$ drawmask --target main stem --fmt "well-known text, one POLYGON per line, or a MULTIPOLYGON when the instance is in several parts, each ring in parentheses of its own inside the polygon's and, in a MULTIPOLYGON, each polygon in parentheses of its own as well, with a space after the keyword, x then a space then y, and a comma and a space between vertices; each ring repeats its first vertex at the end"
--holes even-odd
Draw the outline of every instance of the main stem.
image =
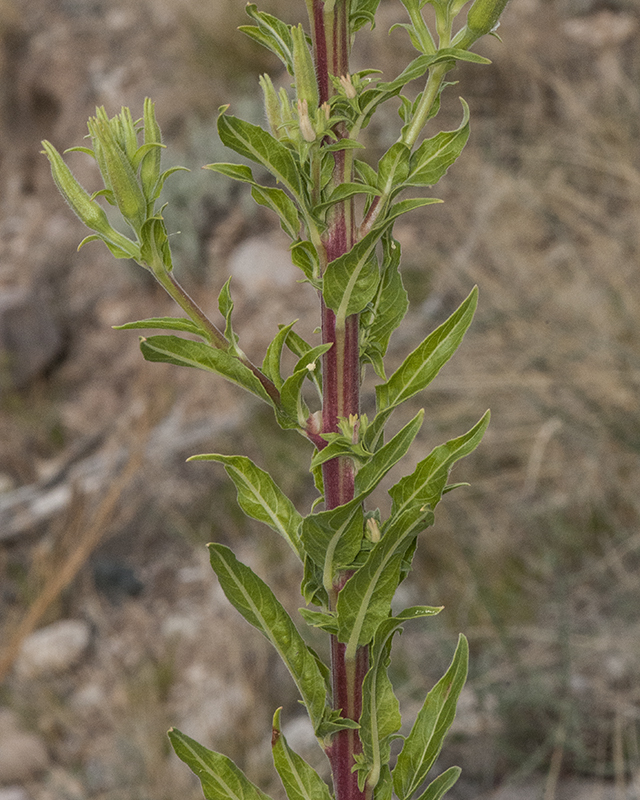
MULTIPOLYGON (((359 317, 355 315, 349 317, 341 324, 321 297, 322 341, 333 345, 323 358, 323 397, 322 432, 338 432, 338 420, 359 414, 360 367, 359 362, 359 317)), ((333 90, 330 75, 340 77, 349 74, 350 33, 349 28, 349 0, 308 0, 319 92, 320 104, 326 102, 333 90)), ((333 707, 341 710, 343 717, 359 721, 362 708, 362 683, 368 667, 368 647, 359 648, 354 659, 345 658, 346 646, 331 636, 331 660, 333 707)), ((358 732, 354 730, 343 730, 335 734, 327 752, 331 765, 336 800, 364 800, 367 794, 358 789, 357 775, 353 770, 356 755, 362 750, 358 732)), ((330 210, 327 228, 323 237, 327 263, 348 252, 354 244, 355 234, 353 204, 350 200, 335 205, 330 210)), ((351 459, 337 458, 323 464, 323 477, 326 509, 336 508, 354 498, 354 471, 351 459)), ((351 160, 347 158, 345 150, 334 153, 333 187, 351 181, 351 160)), ((349 572, 336 577, 330 602, 334 609, 340 591, 349 577, 349 572)), ((337 135, 345 135, 344 131, 336 130, 337 135)))

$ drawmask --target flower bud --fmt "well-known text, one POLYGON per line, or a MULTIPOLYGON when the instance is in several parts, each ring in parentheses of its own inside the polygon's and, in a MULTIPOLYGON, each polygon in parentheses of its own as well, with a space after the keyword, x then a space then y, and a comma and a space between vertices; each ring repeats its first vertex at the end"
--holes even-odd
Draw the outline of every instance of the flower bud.
POLYGON ((309 115, 307 100, 298 100, 297 106, 298 110, 300 132, 303 138, 306 142, 311 143, 316 140, 316 132, 312 124, 309 115))
POLYGON ((140 168, 140 177, 142 186, 147 202, 153 202, 157 197, 157 188, 160 177, 161 159, 161 147, 162 141, 161 132, 155 116, 155 105, 149 98, 145 98, 143 115, 144 129, 144 145, 153 145, 143 157, 140 168))
POLYGON ((351 100, 356 98, 357 92, 355 88, 352 83, 351 76, 347 74, 346 76, 341 76, 339 80, 340 80, 340 84, 347 98, 351 100))
POLYGON ((494 31, 499 23, 499 19, 507 4, 508 0, 475 0, 468 13, 466 25, 455 38, 453 44, 458 48, 466 49, 479 38, 494 31))
POLYGON ((117 141, 112 127, 109 120, 105 121, 101 115, 89 120, 89 127, 92 138, 98 145, 100 156, 94 146, 94 151, 105 180, 105 184, 111 191, 115 202, 122 215, 137 234, 147 217, 147 203, 132 166, 125 152, 117 141))
POLYGON ((291 28, 293 43, 293 64, 296 89, 296 96, 298 101, 305 100, 310 108, 315 109, 319 104, 319 97, 317 79, 313 61, 302 25, 291 28))
POLYGON ((265 111, 270 128, 274 136, 279 139, 283 138, 282 125, 283 121, 281 111, 281 106, 273 84, 269 75, 265 74, 259 77, 259 83, 262 89, 264 97, 265 111))
POLYGON ((60 192, 78 218, 90 229, 96 232, 103 241, 118 248, 128 257, 135 257, 137 249, 135 244, 117 231, 111 226, 104 211, 100 205, 92 199, 86 191, 79 183, 58 152, 49 141, 45 140, 42 144, 44 153, 50 161, 53 178, 60 192))
POLYGON ((42 143, 44 150, 42 151, 50 161, 53 178, 60 192, 71 208, 81 221, 92 230, 107 235, 113 230, 102 207, 96 202, 91 200, 90 196, 77 180, 62 158, 60 154, 49 141, 45 140, 42 143))

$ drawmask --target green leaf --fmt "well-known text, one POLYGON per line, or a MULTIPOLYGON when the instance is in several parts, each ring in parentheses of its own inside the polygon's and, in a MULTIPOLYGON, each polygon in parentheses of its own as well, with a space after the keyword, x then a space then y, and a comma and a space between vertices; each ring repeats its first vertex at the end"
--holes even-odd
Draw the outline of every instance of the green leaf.
POLYGON ((452 766, 430 783, 426 791, 416 799, 419 800, 440 800, 444 795, 457 781, 461 773, 461 769, 456 766, 452 766))
POLYGON ((424 416, 424 409, 420 409, 413 419, 408 423, 385 445, 379 449, 357 473, 355 479, 355 495, 362 497, 369 495, 392 467, 401 460, 408 451, 422 424, 424 416))
POLYGON ((283 231, 294 241, 298 239, 301 225, 296 205, 283 190, 273 187, 267 187, 256 185, 252 187, 251 193, 254 200, 257 204, 269 208, 279 216, 283 231))
POLYGON ((305 379, 312 379, 313 375, 320 372, 317 363, 321 356, 331 348, 332 343, 326 343, 313 348, 305 353, 299 360, 292 375, 285 380, 281 388, 280 398, 283 411, 303 429, 306 425, 306 421, 309 415, 309 410, 301 395, 302 389, 305 379))
POLYGON ((374 298, 362 314, 360 322, 361 330, 361 363, 372 363, 377 374, 381 379, 386 380, 384 369, 383 358, 386 353, 391 335, 400 324, 408 309, 408 297, 399 270, 401 249, 399 245, 388 232, 382 239, 384 249, 382 275, 374 298))
POLYGON ((370 788, 375 788, 390 757, 390 742, 393 735, 400 729, 401 723, 399 704, 387 673, 393 636, 399 631, 407 620, 433 616, 440 612, 441 608, 417 606, 405 610, 398 615, 382 621, 376 630, 370 652, 370 668, 365 677, 363 685, 363 705, 360 720, 360 738, 363 746, 364 764, 367 773, 364 777, 370 788))
POLYGON ((385 383, 376 386, 377 409, 382 410, 395 407, 425 388, 435 377, 443 366, 451 357, 461 342, 472 320, 477 303, 477 286, 471 293, 451 317, 430 334, 404 361, 385 383))
POLYGON ((240 155, 262 165, 297 198, 301 198, 301 185, 296 162, 292 153, 287 147, 262 128, 233 116, 222 113, 218 118, 218 131, 223 144, 236 152, 240 155))
POLYGON ((324 715, 326 700, 326 691, 324 678, 317 664, 316 659, 303 640, 290 617, 270 589, 250 568, 238 561, 232 551, 224 545, 214 543, 209 545, 211 563, 226 597, 248 622, 258 629, 274 646, 295 682, 316 732, 320 729, 324 715))
POLYGON ((378 230, 373 230, 362 239, 348 252, 328 264, 323 277, 323 295, 326 305, 335 312, 338 319, 344 321, 348 316, 361 312, 375 295, 379 279, 379 273, 375 250, 381 234, 378 230))
POLYGON ((290 75, 294 75, 293 66, 293 43, 290 26, 270 14, 258 11, 255 4, 251 3, 246 6, 246 13, 258 23, 258 27, 252 26, 240 26, 239 30, 276 54, 286 67, 290 75))
POLYGON ((220 291, 218 298, 218 307, 221 314, 225 319, 225 329, 224 336, 230 344, 229 352, 236 355, 240 355, 237 346, 238 338, 233 329, 231 318, 234 306, 231 296, 230 287, 231 277, 229 277, 220 291))
POLYGON ((226 176, 234 180, 250 184, 252 188, 252 197, 256 203, 271 209, 280 217, 282 229, 294 240, 298 238, 300 227, 300 222, 297 208, 295 204, 283 190, 273 187, 266 187, 255 181, 251 168, 246 165, 219 162, 206 165, 204 168, 226 176))
POLYGON ((309 515, 303 520, 300 530, 300 538, 308 555, 322 571, 322 584, 328 593, 332 591, 334 573, 338 568, 350 565, 360 550, 364 527, 364 516, 361 497, 357 497, 348 503, 333 509, 309 515))
POLYGON ((375 16, 380 0, 356 0, 351 4, 350 11, 350 24, 351 34, 353 34, 369 22, 372 30, 375 26, 375 16))
POLYGON ((181 732, 174 728, 169 731, 168 735, 174 750, 179 758, 192 769, 196 776, 200 779, 204 796, 208 800, 267 800, 268 796, 250 781, 231 759, 219 753, 209 750, 181 732))
POLYGON ((313 768, 301 757, 290 748, 280 728, 280 708, 274 714, 272 733, 272 751, 274 764, 285 790, 288 800, 331 800, 331 794, 327 785, 313 768))
POLYGON ((381 539, 371 551, 365 563, 347 582, 338 597, 339 640, 347 645, 345 658, 354 659, 357 648, 370 642, 379 624, 388 617, 392 599, 400 579, 400 571, 405 551, 420 531, 433 522, 433 513, 427 509, 414 508, 389 520, 381 539))
POLYGON ((410 150, 408 146, 401 142, 396 142, 381 158, 378 165, 378 181, 377 186, 381 193, 385 194, 389 194, 394 186, 404 183, 409 171, 410 150))
POLYGON ((450 469, 456 461, 469 454, 479 445, 490 421, 490 414, 488 410, 476 425, 468 432, 437 447, 424 459, 418 463, 413 473, 400 479, 389 491, 392 501, 392 514, 399 514, 412 507, 428 505, 434 510, 446 487, 450 469))
POLYGON ((317 252, 313 244, 307 240, 302 240, 294 243, 290 249, 293 264, 301 269, 308 281, 317 286, 320 269, 317 252))
POLYGON ((299 558, 304 562, 304 554, 297 531, 302 518, 289 499, 277 485, 269 473, 261 469, 245 456, 231 456, 216 454, 203 454, 190 457, 188 461, 215 461, 224 465, 226 472, 236 486, 239 504, 246 515, 266 524, 282 536, 299 558))
POLYGON ((341 202, 357 194, 366 194, 372 196, 378 196, 381 192, 374 186, 367 185, 362 183, 351 183, 347 182, 339 185, 334 189, 326 201, 315 207, 315 211, 323 210, 336 203, 341 202))
POLYGON ((226 379, 244 388, 270 405, 274 404, 256 376, 234 356, 223 350, 218 349, 202 342, 196 342, 173 336, 160 335, 141 339, 140 348, 144 357, 147 361, 168 363, 181 366, 188 366, 219 374, 226 379))
POLYGON ((114 330, 145 329, 158 329, 177 330, 205 338, 208 336, 199 325, 189 319, 184 318, 163 317, 159 318, 152 318, 123 324, 116 326, 112 326, 114 330))
MULTIPOLYGON (((424 781, 440 752, 445 737, 454 719, 457 701, 466 680, 468 665, 468 642, 464 636, 460 635, 457 647, 449 669, 427 696, 422 707, 398 757, 396 766, 393 772, 394 789, 400 800, 408 800, 424 781)), ((434 799, 443 795, 433 794, 434 799)))
POLYGON ((281 326, 279 331, 268 346, 262 365, 261 370, 274 384, 279 391, 281 389, 283 382, 280 369, 282 352, 285 342, 297 320, 285 326, 281 326))
POLYGON ((431 186, 437 184, 461 153, 469 137, 469 109, 467 103, 461 99, 463 106, 463 119, 461 125, 455 130, 442 132, 431 138, 424 141, 412 155, 408 172, 403 181, 405 186, 431 186))
POLYGON ((299 608, 298 611, 308 625, 312 627, 316 627, 331 634, 337 634, 338 627, 335 612, 317 611, 305 608, 299 608))

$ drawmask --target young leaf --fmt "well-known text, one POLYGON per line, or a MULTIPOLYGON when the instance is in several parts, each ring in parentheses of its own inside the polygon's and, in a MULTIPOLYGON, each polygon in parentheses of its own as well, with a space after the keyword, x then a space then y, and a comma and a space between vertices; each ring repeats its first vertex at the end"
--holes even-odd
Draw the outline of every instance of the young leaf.
POLYGON ((147 361, 168 363, 176 365, 192 367, 215 373, 244 388, 270 405, 274 405, 271 399, 254 373, 231 354, 201 342, 196 342, 173 336, 160 335, 141 339, 140 348, 144 357, 147 361))
POLYGON ((413 473, 401 479, 388 491, 393 501, 391 514, 399 514, 412 507, 428 505, 434 510, 441 497, 446 486, 450 469, 456 461, 471 453, 479 444, 488 426, 491 412, 487 411, 480 420, 470 431, 435 448, 426 458, 419 462, 413 473))
POLYGON ((331 800, 331 794, 328 787, 315 770, 301 757, 290 748, 280 728, 280 708, 274 714, 272 733, 272 751, 274 764, 285 790, 288 800, 331 800))
POLYGON ((358 647, 370 642, 379 624, 388 617, 392 598, 399 582, 401 565, 405 552, 417 534, 433 521, 433 514, 429 509, 412 508, 407 512, 389 520, 381 540, 375 545, 364 564, 347 582, 338 597, 339 640, 346 644, 346 659, 353 659, 358 647))
POLYGON ((250 781, 231 759, 217 752, 211 751, 198 743, 177 729, 172 728, 168 735, 176 755, 189 766, 201 782, 203 793, 207 800, 269 800, 268 796, 250 781))
POLYGON ((220 291, 218 299, 218 307, 221 314, 225 319, 225 329, 224 336, 230 344, 229 352, 238 355, 238 351, 237 346, 238 338, 233 329, 231 317, 234 307, 234 303, 231 297, 230 287, 231 277, 229 277, 220 291))
POLYGON ((394 789, 400 800, 408 800, 424 781, 439 754, 445 737, 455 717, 457 700, 466 680, 468 668, 468 642, 461 633, 451 665, 445 674, 427 696, 422 707, 398 757, 396 766, 393 772, 394 789))
POLYGON ((441 368, 451 357, 459 345, 472 320, 477 303, 477 286, 471 293, 451 317, 430 334, 404 361, 387 382, 376 387, 377 406, 379 410, 395 407, 425 388, 435 377, 441 368))
POLYGON ((228 475, 236 486, 239 504, 246 515, 266 524, 282 536, 299 558, 304 562, 304 553, 297 531, 302 518, 289 499, 277 485, 269 473, 259 468, 246 456, 229 456, 217 454, 204 454, 190 457, 188 461, 215 461, 223 464, 228 475))
POLYGON ((324 678, 313 655, 303 640, 290 617, 268 586, 247 566, 238 561, 232 551, 224 545, 214 543, 208 545, 212 567, 228 600, 248 622, 258 629, 274 646, 295 682, 305 705, 315 731, 319 730, 323 720, 326 701, 326 690, 324 678))

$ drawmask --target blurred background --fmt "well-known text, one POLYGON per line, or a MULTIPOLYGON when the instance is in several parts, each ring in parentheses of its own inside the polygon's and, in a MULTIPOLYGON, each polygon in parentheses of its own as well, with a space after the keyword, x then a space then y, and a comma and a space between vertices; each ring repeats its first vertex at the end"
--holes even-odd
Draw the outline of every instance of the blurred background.
MULTIPOLYGON (((270 765, 270 719, 280 704, 289 742, 326 774, 326 765, 304 721, 292 684, 266 642, 227 605, 207 564, 206 541, 224 541, 266 578, 292 613, 300 606, 298 566, 281 540, 239 512, 233 487, 219 465, 184 461, 197 452, 245 453, 270 472, 306 514, 314 497, 307 444, 293 433, 280 434, 267 410, 211 375, 142 361, 135 331, 113 331, 113 324, 174 313, 170 302, 141 269, 92 244, 75 253, 84 230, 56 193, 39 141, 46 136, 59 149, 82 144, 88 116, 103 103, 111 116, 126 104, 139 116, 145 95, 153 97, 167 145, 165 163, 190 167, 168 180, 165 197, 178 278, 214 316, 218 292, 231 272, 241 346, 258 363, 278 324, 299 318, 298 332, 313 338, 318 300, 288 263, 287 244, 274 219, 252 206, 248 194, 200 167, 225 156, 214 131, 220 104, 257 123, 263 119, 256 76, 267 69, 285 83, 277 62, 234 29, 247 21, 241 3, 224 0, 0 0, 0 800, 194 800, 202 794, 188 770, 170 754, 165 732, 172 725, 233 758, 276 800, 284 796, 270 765)), ((455 468, 455 479, 472 484, 445 497, 435 526, 422 539, 413 573, 402 589, 402 602, 446 605, 437 620, 417 624, 396 642, 393 667, 407 727, 453 653, 458 630, 470 637, 471 675, 440 767, 458 762, 465 769, 451 799, 550 800, 640 798, 640 149, 640 11, 636 0, 512 0, 500 29, 504 42, 484 41, 476 48, 494 64, 458 66, 432 133, 459 125, 461 94, 471 106, 471 142, 434 193, 446 200, 396 224, 412 311, 390 345, 390 362, 397 363, 479 283, 479 313, 460 350, 420 400, 427 419, 408 461, 417 462, 434 446, 467 430, 490 406, 492 425, 478 451, 455 468)), ((413 57, 404 31, 386 32, 405 12, 396 0, 382 0, 377 29, 359 35, 353 66, 381 68, 389 80, 413 57)), ((397 136, 395 107, 388 107, 366 132, 372 164, 397 136)), ((67 160, 88 189, 99 188, 92 160, 75 152, 67 160)), ((263 7, 294 23, 303 17, 287 0, 273 0, 263 7)), ((384 485, 374 500, 387 509, 384 485)), ((362 405, 371 409, 371 380, 362 405)))

